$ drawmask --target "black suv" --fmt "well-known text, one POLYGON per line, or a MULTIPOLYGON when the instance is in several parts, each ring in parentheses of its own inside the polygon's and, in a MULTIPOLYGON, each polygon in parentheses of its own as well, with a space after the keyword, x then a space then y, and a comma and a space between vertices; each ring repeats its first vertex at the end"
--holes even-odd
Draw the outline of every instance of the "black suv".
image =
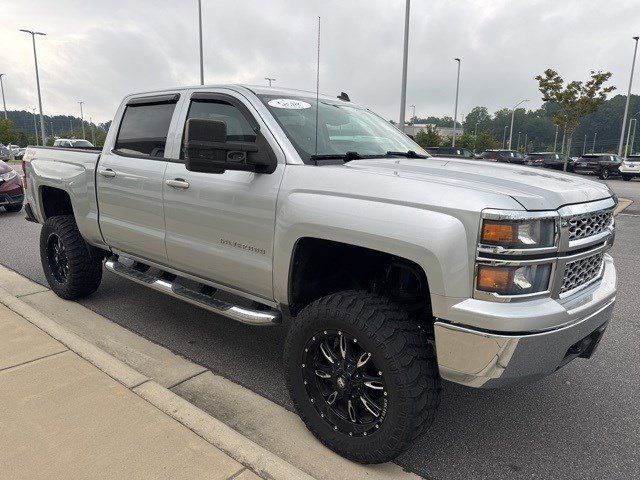
MULTIPOLYGON (((525 164, 532 166, 541 166, 548 168, 559 170, 564 170, 564 161, 561 155, 555 152, 534 152, 528 154, 525 158, 525 164)), ((572 166, 572 162, 568 161, 568 171, 572 166)))
POLYGON ((616 176, 620 175, 619 168, 623 160, 620 156, 613 154, 585 154, 575 161, 574 166, 574 172, 584 174, 597 174, 599 178, 603 180, 615 175, 616 176))
POLYGON ((480 157, 484 160, 501 162, 505 163, 520 164, 524 164, 525 162, 524 156, 518 152, 514 150, 487 150, 482 153, 480 157))
POLYGON ((473 153, 469 150, 464 148, 452 147, 430 147, 426 149, 429 154, 435 157, 454 157, 471 158, 475 158, 473 153))

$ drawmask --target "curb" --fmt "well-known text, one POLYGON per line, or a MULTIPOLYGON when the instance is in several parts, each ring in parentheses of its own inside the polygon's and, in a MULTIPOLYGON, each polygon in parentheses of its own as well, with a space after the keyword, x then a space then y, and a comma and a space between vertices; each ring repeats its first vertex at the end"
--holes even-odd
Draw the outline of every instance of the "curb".
POLYGON ((618 198, 618 204, 615 209, 614 211, 614 215, 617 215, 627 208, 633 203, 634 203, 633 200, 628 199, 624 198, 618 198))
POLYGON ((251 469, 263 478, 277 480, 314 480, 314 478, 257 444, 159 384, 92 344, 66 329, 56 322, 0 287, 0 302, 13 311, 49 335, 148 402, 184 426, 240 463, 251 469))

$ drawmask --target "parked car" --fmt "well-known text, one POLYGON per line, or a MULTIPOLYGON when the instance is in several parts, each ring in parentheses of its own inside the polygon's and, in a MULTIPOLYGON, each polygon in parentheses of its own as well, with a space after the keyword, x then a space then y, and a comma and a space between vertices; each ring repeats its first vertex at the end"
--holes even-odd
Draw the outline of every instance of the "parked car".
POLYGON ((22 148, 18 145, 12 144, 7 146, 12 153, 13 153, 13 157, 17 160, 21 160, 24 156, 25 148, 22 148))
POLYGON ((5 210, 9 212, 18 212, 22 207, 24 196, 24 191, 20 175, 9 165, 0 159, 0 207, 4 207, 5 210))
POLYGON ((621 163, 619 170, 623 180, 628 181, 635 177, 640 176, 640 155, 629 155, 626 160, 621 163))
POLYGON ((464 148, 452 147, 430 147, 426 149, 429 154, 435 157, 455 157, 470 158, 474 158, 473 152, 469 150, 464 148))
POLYGON ((93 144, 87 140, 81 139, 55 139, 53 145, 54 147, 73 148, 95 148, 93 144))
POLYGON ((1 143, 0 144, 0 161, 5 161, 10 159, 11 155, 11 151, 8 147, 1 143))
POLYGON ((528 154, 525 158, 525 164, 532 166, 540 166, 557 170, 564 170, 564 161, 561 155, 555 152, 533 152, 528 154))
POLYGON ((616 176, 620 175, 619 166, 620 168, 623 158, 614 154, 583 154, 574 164, 573 169, 575 173, 586 174, 596 174, 599 178, 604 180, 612 176, 616 176))
MULTIPOLYGON (((616 272, 608 251, 613 242, 615 197, 606 184, 558 172, 541 172, 512 165, 472 165, 466 159, 435 159, 383 118, 349 101, 293 90, 227 85, 186 87, 128 95, 119 107, 101 152, 74 148, 28 147, 23 164, 27 188, 27 217, 42 224, 39 243, 44 274, 52 290, 63 299, 78 299, 97 290, 104 268, 138 283, 232 319, 255 325, 274 325, 285 319, 284 370, 293 404, 310 430, 327 446, 351 460, 368 463, 387 462, 412 445, 434 420, 443 379, 477 388, 494 388, 535 380, 552 373, 577 357, 590 358, 610 321, 616 294, 616 272)), ((261 335, 255 328, 245 335, 261 335)))
POLYGON ((481 154, 481 158, 484 160, 500 162, 516 164, 525 164, 524 156, 518 152, 514 150, 486 150, 481 154))

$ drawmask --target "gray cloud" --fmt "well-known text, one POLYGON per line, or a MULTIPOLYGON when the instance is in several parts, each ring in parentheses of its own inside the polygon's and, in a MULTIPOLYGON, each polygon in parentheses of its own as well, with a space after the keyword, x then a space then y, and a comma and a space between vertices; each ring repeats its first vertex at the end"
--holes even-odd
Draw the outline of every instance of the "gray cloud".
MULTIPOLYGON (((475 105, 487 105, 491 111, 510 106, 524 98, 531 98, 530 109, 541 104, 533 76, 552 66, 568 79, 584 79, 592 68, 613 71, 613 84, 626 93, 633 44, 630 37, 639 33, 640 3, 635 0, 618 0, 605 5, 599 0, 510 0, 412 0, 409 67, 408 104, 415 104, 419 116, 452 114, 456 67, 453 57, 462 57, 461 112, 466 113, 475 105)), ((9 109, 29 109, 37 104, 30 37, 17 30, 30 27, 49 34, 37 40, 45 114, 77 114, 77 100, 85 100, 85 115, 97 121, 109 120, 121 98, 131 91, 198 83, 197 17, 196 0, 81 1, 77 0, 0 0, 3 27, 0 31, 0 72, 7 73, 5 84, 9 109)), ((364 0, 342 1, 280 0, 203 0, 206 79, 208 83, 236 82, 263 85, 265 76, 277 77, 276 85, 313 90, 315 85, 316 16, 322 16, 321 89, 324 93, 348 92, 354 100, 367 105, 389 119, 398 117, 404 0, 364 0)))

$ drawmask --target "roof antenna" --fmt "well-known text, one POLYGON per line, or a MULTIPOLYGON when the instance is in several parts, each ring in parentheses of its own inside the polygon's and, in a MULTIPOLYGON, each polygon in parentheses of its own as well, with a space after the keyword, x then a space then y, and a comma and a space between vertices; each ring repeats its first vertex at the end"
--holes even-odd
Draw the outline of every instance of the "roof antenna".
POLYGON ((317 65, 316 88, 316 117, 315 140, 315 154, 318 155, 318 133, 319 111, 319 96, 320 60, 320 26, 321 18, 319 15, 318 20, 317 45, 317 65))

